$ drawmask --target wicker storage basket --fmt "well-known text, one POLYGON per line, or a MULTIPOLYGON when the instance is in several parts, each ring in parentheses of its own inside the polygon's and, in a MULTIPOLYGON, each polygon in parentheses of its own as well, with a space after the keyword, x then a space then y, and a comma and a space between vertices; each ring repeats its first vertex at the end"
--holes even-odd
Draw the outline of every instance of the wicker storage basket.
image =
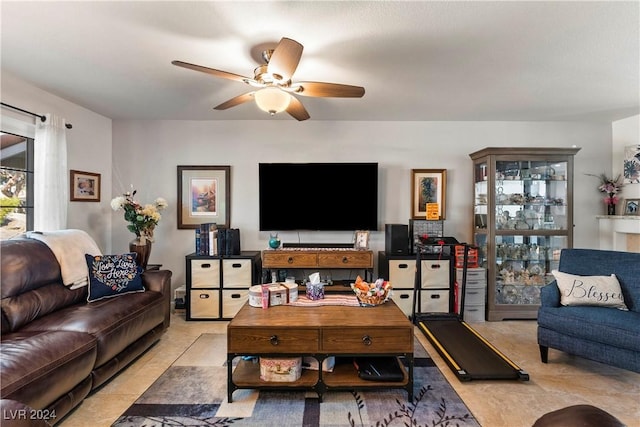
POLYGON ((387 287, 384 291, 384 295, 369 295, 361 290, 356 288, 352 285, 353 290, 356 295, 361 306, 375 306, 383 304, 387 301, 390 295, 391 291, 391 286, 387 287))

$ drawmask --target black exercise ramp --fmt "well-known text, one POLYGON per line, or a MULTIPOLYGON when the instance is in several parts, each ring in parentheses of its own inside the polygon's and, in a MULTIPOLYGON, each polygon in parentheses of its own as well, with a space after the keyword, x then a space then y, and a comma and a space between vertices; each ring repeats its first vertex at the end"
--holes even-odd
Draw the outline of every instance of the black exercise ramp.
POLYGON ((417 318, 416 323, 447 364, 461 381, 482 380, 516 380, 529 381, 529 375, 508 358, 466 323, 455 316, 441 315, 429 315, 422 319, 417 318))
MULTIPOLYGON (((417 293, 421 285, 421 251, 420 246, 417 253, 412 315, 413 323, 417 325, 447 364, 461 381, 482 380, 516 380, 529 381, 529 375, 508 358, 464 321, 462 316, 452 313, 416 313, 417 293)), ((464 298, 466 285, 469 244, 463 243, 464 247, 463 270, 462 281, 459 292, 461 296, 461 312, 464 313, 464 298)), ((457 241, 446 242, 443 238, 437 238, 441 254, 448 245, 450 255, 457 241)), ((455 262, 454 257, 450 262, 455 262)))

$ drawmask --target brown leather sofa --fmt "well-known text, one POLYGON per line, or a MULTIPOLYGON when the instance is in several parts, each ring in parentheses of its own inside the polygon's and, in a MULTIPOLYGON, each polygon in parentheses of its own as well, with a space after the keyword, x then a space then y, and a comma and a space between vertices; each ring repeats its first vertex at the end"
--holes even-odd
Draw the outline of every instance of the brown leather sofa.
MULTIPOLYGON (((141 274, 145 291, 87 303, 87 286, 72 291, 62 284, 60 267, 53 253, 46 244, 34 239, 20 238, 3 241, 0 249, 1 309, 0 378, 2 399, 25 405, 51 425, 56 424, 94 390, 103 384, 158 341, 169 325, 170 313, 171 271, 165 270, 147 271, 141 274)), ((10 420, 4 419, 2 425, 10 420)))

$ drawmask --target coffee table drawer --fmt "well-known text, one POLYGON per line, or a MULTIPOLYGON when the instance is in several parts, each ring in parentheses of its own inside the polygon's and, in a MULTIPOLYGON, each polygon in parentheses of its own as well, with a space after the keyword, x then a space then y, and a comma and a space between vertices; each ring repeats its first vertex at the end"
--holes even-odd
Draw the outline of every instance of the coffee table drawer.
POLYGON ((314 252, 307 253, 303 251, 297 252, 283 252, 277 251, 271 252, 265 251, 263 254, 263 258, 262 262, 264 268, 300 268, 311 267, 309 268, 317 267, 318 260, 317 259, 317 254, 314 252))
POLYGON ((333 329, 323 328, 322 347, 322 352, 332 354, 344 354, 357 353, 361 354, 376 353, 405 353, 413 352, 413 332, 412 328, 386 328, 377 326, 371 328, 371 331, 365 330, 368 328, 359 328, 356 330, 344 329, 333 329))
POLYGON ((353 251, 355 252, 321 253, 318 254, 318 267, 335 268, 339 266, 342 268, 373 268, 372 252, 366 251, 359 252, 353 251))
POLYGON ((273 353, 313 353, 319 351, 319 330, 312 328, 234 328, 228 330, 228 347, 227 351, 231 353, 240 353, 251 354, 262 353, 266 354, 273 353))

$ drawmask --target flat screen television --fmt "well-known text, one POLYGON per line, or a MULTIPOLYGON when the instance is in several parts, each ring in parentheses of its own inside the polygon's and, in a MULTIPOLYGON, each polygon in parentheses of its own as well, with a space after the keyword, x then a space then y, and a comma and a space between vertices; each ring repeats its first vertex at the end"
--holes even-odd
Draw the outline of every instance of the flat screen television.
POLYGON ((378 163, 259 163, 259 230, 266 231, 306 230, 328 231, 351 230, 376 230, 378 221, 378 163))

